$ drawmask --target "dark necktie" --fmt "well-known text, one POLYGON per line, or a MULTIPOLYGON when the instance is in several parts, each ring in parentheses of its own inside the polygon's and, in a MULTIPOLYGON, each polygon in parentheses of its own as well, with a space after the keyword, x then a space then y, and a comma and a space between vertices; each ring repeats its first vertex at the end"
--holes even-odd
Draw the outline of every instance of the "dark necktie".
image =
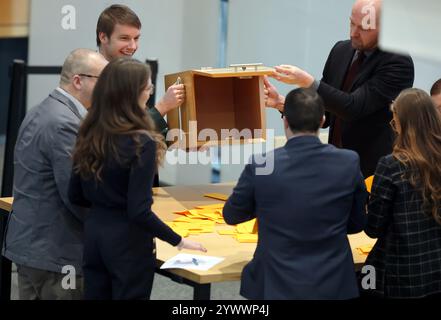
MULTIPOLYGON (((366 55, 361 51, 357 51, 357 56, 353 61, 347 73, 342 87, 342 91, 349 92, 364 60, 366 55)), ((332 131, 332 136, 331 143, 337 147, 342 147, 342 143, 341 139, 342 133, 342 120, 336 115, 332 131)))

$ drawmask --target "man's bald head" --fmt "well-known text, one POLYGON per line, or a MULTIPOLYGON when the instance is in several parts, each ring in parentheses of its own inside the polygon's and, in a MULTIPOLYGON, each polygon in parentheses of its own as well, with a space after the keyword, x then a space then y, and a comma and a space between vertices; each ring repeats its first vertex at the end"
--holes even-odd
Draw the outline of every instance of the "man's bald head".
POLYGON ((75 49, 68 55, 64 62, 61 73, 60 82, 60 86, 69 85, 71 82, 73 75, 80 74, 90 74, 95 68, 97 64, 101 64, 105 62, 105 58, 99 53, 95 51, 88 49, 75 49))
POLYGON ((352 9, 357 11, 358 10, 360 11, 364 8, 362 7, 373 6, 377 9, 375 10, 381 10, 382 0, 356 0, 354 3, 354 4, 352 9))
POLYGON ((353 47, 358 50, 367 51, 375 49, 378 44, 379 28, 382 0, 356 0, 353 6, 350 19, 351 23, 351 30, 350 35, 353 47))
POLYGON ((73 96, 82 103, 84 107, 89 108, 91 104, 92 91, 93 91, 96 81, 104 67, 107 65, 108 61, 98 52, 88 49, 76 49, 69 54, 64 63, 62 68, 60 80, 60 87, 73 96))

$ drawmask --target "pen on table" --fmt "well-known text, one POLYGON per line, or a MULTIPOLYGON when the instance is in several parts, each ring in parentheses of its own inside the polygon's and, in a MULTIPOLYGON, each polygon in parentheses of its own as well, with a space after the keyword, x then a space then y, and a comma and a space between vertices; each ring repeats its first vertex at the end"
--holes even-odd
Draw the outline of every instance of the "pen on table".
POLYGON ((196 258, 192 258, 192 261, 197 267, 198 263, 196 258))

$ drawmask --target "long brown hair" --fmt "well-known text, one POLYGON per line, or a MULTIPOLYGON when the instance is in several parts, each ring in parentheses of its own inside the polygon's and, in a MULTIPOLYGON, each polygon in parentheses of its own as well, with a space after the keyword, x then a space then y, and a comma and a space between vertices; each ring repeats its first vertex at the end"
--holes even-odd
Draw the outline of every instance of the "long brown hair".
POLYGON ((408 168, 408 179, 414 188, 421 190, 423 199, 423 208, 425 212, 430 213, 439 224, 441 223, 441 117, 429 95, 422 90, 413 88, 403 91, 392 105, 391 109, 395 114, 398 121, 399 131, 393 149, 393 156, 408 168))
POLYGON ((166 148, 162 135, 156 133, 154 123, 146 110, 139 105, 139 97, 148 84, 150 77, 150 70, 148 66, 134 59, 124 57, 113 60, 105 67, 96 83, 92 97, 92 105, 79 130, 77 141, 73 153, 74 171, 80 174, 82 178, 87 179, 92 177, 101 181, 101 173, 105 159, 112 158, 122 163, 117 146, 118 139, 123 135, 131 135, 135 143, 135 148, 138 158, 142 147, 141 135, 147 135, 156 142, 156 163, 161 164, 166 148))

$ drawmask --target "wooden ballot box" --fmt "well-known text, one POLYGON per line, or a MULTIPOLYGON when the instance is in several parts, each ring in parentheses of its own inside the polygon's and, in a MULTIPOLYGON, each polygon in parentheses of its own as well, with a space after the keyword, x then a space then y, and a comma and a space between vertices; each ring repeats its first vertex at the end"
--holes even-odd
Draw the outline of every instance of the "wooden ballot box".
POLYGON ((170 131, 168 139, 178 142, 187 149, 207 144, 207 140, 214 144, 233 141, 243 143, 252 140, 261 140, 266 138, 265 131, 266 127, 263 77, 272 73, 274 69, 257 64, 245 64, 241 65, 232 65, 227 68, 206 68, 165 75, 165 86, 166 90, 175 83, 185 84, 186 98, 181 106, 167 114, 167 120, 170 131))

